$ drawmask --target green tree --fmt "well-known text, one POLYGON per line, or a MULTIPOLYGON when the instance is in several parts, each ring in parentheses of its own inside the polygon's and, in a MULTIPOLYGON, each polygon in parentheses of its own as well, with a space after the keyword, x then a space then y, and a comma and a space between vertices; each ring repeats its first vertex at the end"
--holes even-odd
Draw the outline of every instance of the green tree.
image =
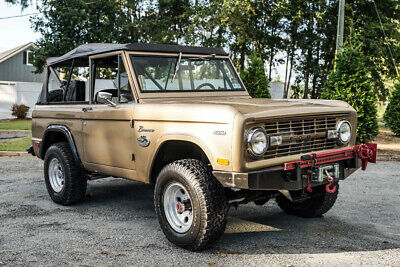
POLYGON ((264 69, 264 64, 260 58, 253 54, 250 56, 250 60, 248 68, 245 68, 240 74, 241 78, 249 93, 252 97, 257 98, 270 98, 269 86, 269 82, 264 69))
POLYGON ((389 103, 384 114, 384 118, 386 125, 396 134, 394 135, 400 136, 400 81, 395 82, 395 86, 394 90, 391 95, 389 103))
POLYGON ((356 110, 358 115, 357 136, 357 143, 363 143, 371 141, 378 133, 377 111, 376 104, 376 96, 371 86, 371 82, 365 62, 366 59, 361 50, 359 42, 355 41, 353 44, 347 43, 343 52, 337 57, 335 69, 331 71, 329 75, 321 96, 325 99, 340 100, 344 101, 351 105, 356 110))
POLYGON ((189 18, 192 11, 189 0, 160 0, 156 1, 151 1, 147 3, 143 3, 144 10, 146 10, 140 20, 136 20, 136 23, 140 23, 143 27, 142 35, 146 41, 154 43, 175 44, 184 42, 185 35, 188 31, 188 27, 190 26, 190 22, 189 18))
POLYGON ((79 45, 84 43, 121 42, 129 41, 129 32, 124 32, 125 28, 121 27, 125 21, 124 16, 120 7, 114 0, 100 0, 89 3, 83 0, 42 0, 42 6, 38 8, 41 14, 31 18, 32 27, 43 36, 36 42, 39 48, 35 53, 35 65, 38 71, 42 71, 48 57, 60 56, 68 52, 79 45))
POLYGON ((397 75, 390 53, 389 48, 393 51, 393 55, 396 62, 400 62, 400 25, 397 20, 400 16, 400 5, 398 0, 375 0, 376 5, 381 18, 382 24, 385 34, 383 34, 381 27, 374 5, 373 1, 357 0, 346 1, 346 15, 345 24, 347 25, 346 29, 345 36, 351 36, 352 29, 361 33, 359 37, 362 51, 365 56, 365 65, 371 78, 373 88, 380 100, 386 100, 389 94, 389 90, 385 85, 385 81, 395 79, 397 75))
MULTIPOLYGON (((10 3, 17 4, 24 8, 30 5, 37 5, 41 14, 32 19, 32 28, 41 34, 42 38, 37 41, 39 48, 35 65, 41 70, 47 57, 61 55, 71 50, 80 44, 91 42, 145 42, 222 47, 231 53, 234 64, 242 71, 251 54, 255 53, 265 64, 267 76, 271 79, 272 69, 278 64, 286 63, 285 82, 285 93, 293 84, 298 88, 305 88, 299 97, 308 98, 319 98, 328 76, 334 65, 338 0, 312 0, 308 1, 296 0, 271 0, 267 1, 251 0, 73 0, 4 0, 10 3)), ((372 1, 358 0, 346 0, 345 36, 348 41, 352 31, 359 31, 360 48, 365 56, 365 65, 374 90, 380 100, 386 100, 389 91, 385 86, 386 82, 395 79, 396 73, 388 48, 390 46, 396 62, 400 62, 400 5, 398 0, 375 0, 386 36, 383 33, 372 1)))
POLYGON ((193 45, 197 45, 211 47, 224 47, 228 42, 228 29, 223 22, 225 18, 223 14, 223 2, 219 0, 198 0, 193 4, 191 6, 191 14, 189 19, 190 25, 185 33, 185 39, 186 43, 193 45))

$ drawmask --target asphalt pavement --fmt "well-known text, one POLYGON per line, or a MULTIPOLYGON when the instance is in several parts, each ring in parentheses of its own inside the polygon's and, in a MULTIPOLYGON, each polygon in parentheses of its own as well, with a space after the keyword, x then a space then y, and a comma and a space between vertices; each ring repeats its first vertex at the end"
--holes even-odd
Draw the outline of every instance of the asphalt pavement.
POLYGON ((53 203, 47 193, 43 177, 43 162, 33 157, 0 157, 0 265, 14 266, 18 265, 41 266, 45 265, 102 266, 153 265, 170 266, 263 266, 267 265, 284 266, 337 265, 400 266, 400 162, 380 162, 376 165, 370 164, 366 172, 358 171, 340 184, 339 198, 335 205, 324 217, 316 219, 304 219, 284 214, 273 200, 261 207, 251 204, 230 210, 227 231, 213 249, 194 253, 176 247, 168 242, 161 231, 154 211, 152 186, 122 179, 109 178, 89 182, 87 200, 81 204, 65 207, 53 203))

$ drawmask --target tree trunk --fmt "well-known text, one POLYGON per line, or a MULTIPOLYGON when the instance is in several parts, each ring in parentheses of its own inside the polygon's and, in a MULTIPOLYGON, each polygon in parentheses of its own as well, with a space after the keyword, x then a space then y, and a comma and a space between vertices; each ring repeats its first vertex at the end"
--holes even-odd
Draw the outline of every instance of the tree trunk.
POLYGON ((312 61, 313 57, 312 53, 313 45, 311 38, 313 31, 313 26, 314 21, 312 17, 310 17, 308 23, 308 30, 307 28, 308 35, 306 44, 307 50, 307 54, 305 72, 305 83, 304 94, 303 98, 307 100, 309 93, 309 84, 310 74, 310 70, 312 67, 312 61))
POLYGON ((306 99, 308 98, 309 90, 309 84, 310 72, 310 68, 312 56, 311 46, 310 48, 308 48, 306 64, 305 73, 305 83, 304 94, 303 98, 306 99))
POLYGON ((240 63, 239 61, 240 67, 240 72, 244 70, 245 66, 245 44, 242 44, 240 50, 241 50, 240 53, 240 63))
POLYGON ((321 94, 321 91, 323 87, 324 86, 327 79, 327 77, 329 73, 327 70, 330 70, 332 65, 331 62, 333 61, 328 61, 326 60, 322 68, 322 70, 324 70, 326 71, 322 73, 320 79, 320 83, 316 90, 316 97, 318 100, 321 94))
POLYGON ((287 95, 286 97, 287 99, 287 96, 290 96, 290 88, 292 73, 294 62, 294 48, 291 52, 290 62, 290 66, 289 73, 288 82, 286 88, 287 95))
POLYGON ((317 73, 313 73, 312 87, 311 98, 314 99, 316 98, 316 87, 318 75, 315 74, 317 73))
POLYGON ((270 52, 269 67, 269 71, 268 78, 270 82, 271 80, 272 73, 272 69, 274 54, 274 50, 272 47, 270 52))
POLYGON ((313 64, 313 77, 312 94, 312 98, 315 99, 317 98, 317 94, 316 90, 317 86, 317 79, 319 78, 319 74, 320 68, 319 68, 320 50, 320 42, 318 42, 317 49, 317 55, 315 64, 313 64))
MULTIPOLYGON (((270 52, 269 67, 269 71, 268 78, 270 82, 272 77, 272 71, 273 61, 275 54, 274 56, 275 51, 273 46, 271 46, 270 52)), ((275 28, 273 28, 271 33, 271 37, 274 37, 275 35, 275 28)))
POLYGON ((287 93, 288 95, 287 89, 287 85, 288 79, 287 81, 288 75, 289 62, 290 52, 290 47, 288 47, 286 60, 285 77, 284 86, 283 97, 284 99, 287 98, 287 93))

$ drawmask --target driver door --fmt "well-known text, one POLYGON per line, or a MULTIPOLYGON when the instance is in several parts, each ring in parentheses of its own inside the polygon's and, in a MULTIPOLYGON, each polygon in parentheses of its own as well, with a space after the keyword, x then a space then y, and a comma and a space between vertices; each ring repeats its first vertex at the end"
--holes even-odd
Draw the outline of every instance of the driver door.
POLYGON ((126 66, 124 61, 122 52, 95 56, 90 58, 91 64, 91 100, 90 105, 87 109, 83 110, 83 137, 84 159, 89 170, 93 170, 112 175, 118 175, 122 177, 132 178, 128 170, 135 170, 135 163, 132 156, 133 152, 133 131, 131 124, 134 100, 130 84, 127 77, 126 66), (104 97, 104 95, 109 96, 106 100, 100 96, 104 97))

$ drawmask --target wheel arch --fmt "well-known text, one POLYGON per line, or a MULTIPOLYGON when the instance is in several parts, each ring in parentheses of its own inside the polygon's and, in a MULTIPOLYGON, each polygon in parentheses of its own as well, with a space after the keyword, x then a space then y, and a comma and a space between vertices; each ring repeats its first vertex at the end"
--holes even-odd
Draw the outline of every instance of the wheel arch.
POLYGON ((166 138, 159 143, 152 158, 150 170, 148 175, 150 183, 155 183, 158 174, 165 165, 172 162, 176 160, 184 159, 188 158, 197 159, 208 164, 212 165, 213 158, 210 152, 200 141, 195 139, 189 138, 185 136, 180 138, 166 138))
POLYGON ((78 153, 77 147, 72 134, 70 130, 67 126, 63 125, 49 125, 44 132, 43 137, 39 150, 39 154, 40 158, 44 159, 45 154, 48 148, 53 144, 59 142, 67 142, 69 145, 73 155, 74 159, 78 166, 82 166, 82 163, 78 153))

